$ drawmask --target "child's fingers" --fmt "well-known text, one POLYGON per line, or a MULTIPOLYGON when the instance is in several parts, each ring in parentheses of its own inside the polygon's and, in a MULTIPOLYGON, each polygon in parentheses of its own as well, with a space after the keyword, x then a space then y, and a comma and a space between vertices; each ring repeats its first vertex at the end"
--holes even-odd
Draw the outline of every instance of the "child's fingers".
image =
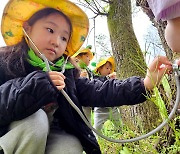
POLYGON ((63 80, 64 82, 64 78, 62 76, 56 75, 50 75, 51 80, 63 80))
POLYGON ((158 56, 158 59, 159 65, 165 64, 166 65, 170 65, 171 67, 172 64, 168 59, 166 56, 158 56))
POLYGON ((82 77, 87 77, 88 75, 88 73, 87 72, 83 72, 79 75, 82 77))
POLYGON ((61 86, 57 86, 55 87, 59 90, 62 90, 65 86, 66 85, 62 85, 61 86))
POLYGON ((176 59, 176 64, 179 65, 180 65, 180 59, 178 59, 177 61, 176 59))
POLYGON ((64 88, 65 86, 65 82, 64 81, 65 77, 62 73, 54 71, 50 71, 52 72, 49 72, 50 79, 51 79, 53 83, 56 87, 59 91, 60 90, 64 88))
POLYGON ((159 74, 158 72, 160 79, 164 74, 169 73, 170 69, 167 68, 169 67, 165 67, 161 68, 159 71, 158 69, 159 74))
POLYGON ((157 64, 160 65, 162 64, 171 65, 171 63, 166 56, 158 56, 153 60, 152 64, 157 65, 157 64))
POLYGON ((54 85, 56 86, 60 86, 64 85, 65 87, 65 82, 60 80, 53 80, 54 85))
POLYGON ((162 64, 171 65, 171 63, 166 56, 158 56, 158 59, 161 65, 162 64))
POLYGON ((158 58, 157 56, 149 66, 149 68, 147 72, 146 76, 144 80, 144 84, 147 89, 150 90, 156 85, 159 83, 162 77, 165 73, 167 73, 172 70, 172 66, 171 62, 166 58, 168 57, 162 56, 158 56, 158 58))
POLYGON ((52 80, 53 84, 55 85, 58 90, 60 90, 64 88, 65 87, 65 83, 63 79, 63 81, 59 80, 52 80))
POLYGON ((50 71, 49 74, 50 76, 53 75, 61 76, 64 80, 65 78, 65 76, 60 72, 54 71, 50 71))
POLYGON ((151 71, 155 70, 154 71, 162 70, 162 68, 166 68, 165 67, 169 69, 173 68, 172 67, 172 63, 168 60, 168 58, 164 56, 159 56, 157 57, 156 57, 150 65, 149 68, 150 72, 151 71))

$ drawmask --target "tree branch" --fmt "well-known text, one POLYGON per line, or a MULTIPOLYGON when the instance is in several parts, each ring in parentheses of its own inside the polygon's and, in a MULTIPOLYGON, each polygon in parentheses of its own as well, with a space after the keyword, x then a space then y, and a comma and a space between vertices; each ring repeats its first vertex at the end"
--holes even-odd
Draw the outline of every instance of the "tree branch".
MULTIPOLYGON (((95 7, 92 5, 86 0, 85 1, 88 5, 89 6, 93 8, 91 9, 93 9, 97 12, 95 13, 96 15, 99 11, 97 7, 95 7)), ((93 2, 94 4, 94 1, 93 2)))
POLYGON ((104 16, 107 16, 108 15, 108 13, 102 12, 99 9, 94 0, 93 0, 93 3, 94 3, 95 7, 90 3, 87 0, 85 0, 85 2, 86 4, 82 3, 82 2, 79 3, 83 4, 83 6, 91 10, 93 13, 97 15, 104 15, 104 16), (86 5, 86 4, 88 4, 86 5))
POLYGON ((111 1, 107 0, 100 0, 106 3, 113 3, 111 1))
POLYGON ((90 6, 92 5, 88 5, 88 6, 85 4, 81 2, 79 3, 75 3, 82 6, 86 8, 91 10, 94 14, 98 14, 97 10, 93 10, 90 6))
MULTIPOLYGON (((104 12, 105 12, 104 8, 99 4, 97 0, 94 0, 99 6, 103 11, 104 12)), ((100 12, 100 11, 99 10, 99 12, 100 12)))

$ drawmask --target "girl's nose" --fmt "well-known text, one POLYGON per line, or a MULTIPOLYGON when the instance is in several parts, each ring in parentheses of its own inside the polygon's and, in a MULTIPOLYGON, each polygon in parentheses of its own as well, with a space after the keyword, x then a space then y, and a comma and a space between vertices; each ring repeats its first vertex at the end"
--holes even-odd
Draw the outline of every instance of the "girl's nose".
POLYGON ((60 41, 59 36, 53 36, 51 39, 51 43, 54 47, 58 47, 60 42, 58 41, 60 41))

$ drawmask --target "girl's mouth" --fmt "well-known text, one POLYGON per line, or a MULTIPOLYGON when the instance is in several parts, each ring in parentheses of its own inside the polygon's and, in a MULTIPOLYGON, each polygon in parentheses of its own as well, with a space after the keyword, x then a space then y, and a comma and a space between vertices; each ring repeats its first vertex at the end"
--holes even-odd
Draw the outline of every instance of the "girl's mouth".
POLYGON ((50 52, 56 54, 56 51, 53 49, 46 49, 50 52))

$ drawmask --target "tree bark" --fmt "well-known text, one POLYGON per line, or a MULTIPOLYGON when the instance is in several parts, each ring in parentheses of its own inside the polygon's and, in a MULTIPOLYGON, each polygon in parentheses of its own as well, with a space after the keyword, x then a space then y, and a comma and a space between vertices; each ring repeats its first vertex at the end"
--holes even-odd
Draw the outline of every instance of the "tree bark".
MULTIPOLYGON (((107 18, 110 35, 113 54, 115 58, 118 78, 123 79, 134 75, 144 77, 147 69, 142 52, 138 43, 137 39, 133 30, 131 12, 131 1, 129 0, 113 0, 110 4, 110 6, 109 13, 107 18)), ((158 119, 159 115, 158 111, 154 104, 151 102, 146 102, 144 103, 139 105, 129 106, 124 106, 120 108, 121 111, 124 124, 125 124, 132 129, 136 129, 137 130, 140 128, 144 130, 151 130, 152 128, 156 123, 158 119)))

